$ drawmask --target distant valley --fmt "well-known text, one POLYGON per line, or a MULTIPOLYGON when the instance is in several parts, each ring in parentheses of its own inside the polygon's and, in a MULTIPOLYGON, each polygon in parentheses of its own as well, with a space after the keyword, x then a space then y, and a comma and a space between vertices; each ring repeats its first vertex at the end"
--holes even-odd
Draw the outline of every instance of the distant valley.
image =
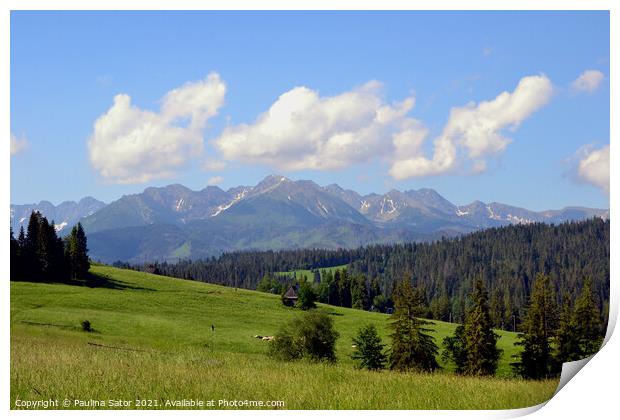
POLYGON ((90 197, 74 202, 66 202, 56 206, 44 201, 36 205, 11 205, 11 225, 16 235, 21 225, 26 227, 30 211, 37 210, 55 223, 57 231, 63 235, 80 220, 88 235, 91 258, 105 262, 120 260, 134 262, 205 258, 227 251, 308 248, 350 248, 372 243, 381 243, 431 240, 498 226, 539 222, 552 223, 598 217, 609 218, 609 210, 574 207, 538 212, 504 204, 475 202, 461 206, 454 205, 432 189, 400 191, 393 190, 385 194, 361 195, 333 184, 324 187, 307 180, 294 181, 280 175, 270 175, 255 186, 241 186, 225 190, 212 186, 196 192, 178 184, 157 188, 151 187, 138 194, 126 195, 108 205, 90 197))

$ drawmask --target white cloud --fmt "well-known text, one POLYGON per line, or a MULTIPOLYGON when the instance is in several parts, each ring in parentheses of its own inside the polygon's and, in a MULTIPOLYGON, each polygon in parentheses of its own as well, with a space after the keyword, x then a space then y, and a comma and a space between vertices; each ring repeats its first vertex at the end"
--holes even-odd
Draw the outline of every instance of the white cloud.
POLYGON ((220 160, 208 158, 209 159, 206 159, 202 166, 202 168, 206 171, 211 171, 215 172, 224 170, 226 166, 226 162, 220 160))
POLYGON ((516 130, 520 124, 548 102, 553 94, 552 82, 545 75, 535 75, 522 78, 513 92, 504 92, 491 100, 453 108, 440 135, 434 139, 432 156, 426 157, 424 147, 430 131, 420 122, 408 115, 416 102, 412 96, 398 103, 386 104, 381 95, 381 84, 373 80, 358 88, 332 97, 321 97, 319 93, 306 87, 297 87, 283 94, 251 124, 242 124, 226 128, 213 144, 226 160, 238 160, 243 162, 264 164, 284 170, 331 170, 378 159, 384 159, 391 163, 389 174, 396 179, 445 174, 465 165, 472 174, 486 171, 488 157, 502 153, 511 141, 503 132, 507 130, 516 130))
POLYGON ((610 188, 610 145, 597 149, 590 145, 586 145, 577 152, 577 156, 579 160, 577 167, 577 175, 580 180, 594 185, 600 188, 609 195, 610 188))
POLYGON ((222 183, 224 179, 222 176, 215 176, 208 179, 207 184, 209 186, 214 186, 218 185, 222 183))
POLYGON ((214 144, 225 159, 264 164, 287 170, 317 169, 322 170, 339 169, 354 163, 364 162, 391 151, 391 136, 400 133, 399 147, 409 149, 419 136, 413 133, 422 125, 405 115, 414 107, 414 98, 410 97, 399 103, 386 104, 380 95, 381 84, 372 80, 359 88, 332 97, 321 97, 318 92, 305 87, 297 87, 282 94, 253 124, 242 124, 226 128, 214 144), (404 135, 412 138, 403 139, 404 135), (409 134, 401 133, 408 130, 409 134))
POLYGON ((19 138, 12 133, 10 135, 10 152, 11 156, 21 152, 27 147, 28 143, 27 139, 23 136, 19 138))
POLYGON ((418 147, 412 147, 409 153, 397 154, 389 173, 396 179, 443 174, 456 168, 464 157, 473 160, 472 172, 483 172, 487 166, 484 157, 503 152, 511 140, 501 133, 506 129, 515 130, 521 123, 549 101, 553 93, 553 87, 549 79, 543 75, 523 77, 513 92, 503 92, 494 99, 477 104, 471 103, 463 107, 457 107, 452 109, 447 123, 442 132, 434 141, 434 150, 431 158, 424 157, 420 146, 421 141, 417 140, 418 147))
POLYGON ((587 70, 578 77, 571 85, 574 91, 579 91, 592 92, 596 90, 604 79, 604 74, 597 70, 587 70))
POLYGON ((124 94, 115 95, 113 106, 95 121, 94 130, 88 142, 89 154, 91 164, 105 180, 115 183, 142 183, 153 179, 173 176, 175 171, 189 160, 201 155, 203 147, 203 131, 208 119, 216 115, 219 109, 224 103, 226 86, 217 73, 211 73, 203 80, 189 83, 170 91, 162 98, 159 112, 143 110, 131 104, 131 96, 124 94))

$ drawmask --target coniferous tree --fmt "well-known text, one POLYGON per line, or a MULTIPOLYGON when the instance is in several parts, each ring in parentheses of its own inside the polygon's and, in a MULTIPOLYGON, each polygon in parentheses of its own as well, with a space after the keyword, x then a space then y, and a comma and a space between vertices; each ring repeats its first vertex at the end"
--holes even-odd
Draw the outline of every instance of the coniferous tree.
POLYGON ((18 240, 14 238, 12 227, 10 229, 10 279, 14 280, 22 278, 20 270, 22 269, 21 252, 18 240))
POLYGON ((492 293, 490 301, 490 312, 492 321, 495 328, 500 329, 504 329, 504 321, 506 316, 505 312, 503 292, 500 288, 496 288, 494 293, 492 293))
POLYGON ((366 285, 366 281, 363 275, 359 274, 355 277, 355 280, 351 286, 352 308, 359 309, 368 309, 370 305, 369 304, 368 290, 366 285))
POLYGON ((27 232, 24 243, 23 252, 24 274, 25 279, 32 281, 41 281, 41 266, 38 257, 38 240, 40 235, 39 231, 41 215, 39 212, 32 211, 27 228, 27 232))
POLYGON ((388 358, 384 352, 384 345, 374 325, 369 324, 359 330, 357 336, 353 340, 353 345, 355 346, 355 350, 351 357, 357 361, 357 367, 372 370, 379 370, 384 368, 388 358))
POLYGON ((481 279, 479 277, 474 284, 474 289, 472 295, 473 304, 467 313, 464 328, 464 345, 466 353, 466 363, 463 370, 465 374, 480 376, 481 375, 494 375, 497 368, 499 358, 501 354, 501 350, 497 348, 497 340, 500 336, 492 331, 492 321, 489 311, 487 294, 481 279))
POLYGON ((576 325, 573 310, 567 293, 563 298, 562 307, 557 329, 555 333, 555 341, 554 358, 557 364, 555 371, 561 371, 561 363, 578 360, 582 357, 581 355, 578 336, 576 334, 576 325))
POLYGON ((393 331, 391 335, 392 343, 390 358, 390 369, 399 370, 433 371, 439 367, 436 358, 438 350, 433 337, 429 334, 432 330, 424 326, 433 324, 419 318, 425 312, 423 295, 413 288, 407 277, 399 283, 394 292, 395 311, 392 316, 392 322, 390 326, 393 331))
POLYGON ((85 278, 90 267, 90 263, 88 257, 87 239, 80 222, 72 228, 71 232, 66 241, 65 246, 65 252, 66 258, 69 268, 71 278, 76 279, 81 279, 85 278))
POLYGON ((342 269, 339 278, 338 286, 338 290, 340 305, 341 306, 350 308, 352 303, 351 288, 351 282, 350 273, 346 269, 342 269))
POLYGON ((528 379, 537 379, 550 377, 557 373, 554 368, 558 365, 553 360, 550 341, 555 324, 556 312, 555 299, 549 275, 538 274, 535 280, 530 302, 522 328, 523 332, 520 336, 519 345, 523 346, 519 361, 512 364, 515 372, 528 379))
POLYGON ((592 285, 591 280, 587 279, 584 284, 580 294, 575 303, 575 330, 581 353, 581 358, 587 357, 595 353, 599 350, 602 340, 600 318, 600 314, 596 305, 592 285))
POLYGON ((465 337, 465 329, 463 325, 458 325, 453 336, 445 337, 442 343, 443 344, 442 359, 445 362, 451 361, 455 366, 455 373, 460 374, 464 373, 467 362, 467 355, 465 337))

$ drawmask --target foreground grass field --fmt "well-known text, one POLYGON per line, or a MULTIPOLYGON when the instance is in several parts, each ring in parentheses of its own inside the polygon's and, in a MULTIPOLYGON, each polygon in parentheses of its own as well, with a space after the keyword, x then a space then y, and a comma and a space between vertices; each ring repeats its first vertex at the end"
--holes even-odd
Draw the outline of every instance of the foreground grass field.
MULTIPOLYGON (((368 372, 355 369, 351 360, 351 339, 362 324, 374 323, 388 343, 387 315, 320 305, 332 314, 340 336, 337 345, 338 364, 332 365, 303 362, 284 363, 271 360, 265 354, 268 343, 255 339, 254 335, 273 335, 282 323, 298 315, 300 311, 280 305, 279 296, 175 279, 95 265, 91 271, 102 279, 97 287, 11 282, 11 402, 13 409, 17 400, 67 399, 72 400, 156 400, 160 409, 166 400, 214 400, 216 404, 220 400, 284 401, 284 409, 494 409, 527 407, 549 400, 555 390, 558 381, 529 382, 511 378, 509 366, 514 349, 515 333, 501 332, 500 345, 504 350, 497 378, 484 379, 460 377, 450 373, 451 366, 436 374, 405 374, 393 372, 368 372), (88 333, 81 330, 80 322, 86 319, 90 321, 95 331, 88 333)), ((455 329, 455 324, 437 322, 435 326, 438 343, 455 329)))

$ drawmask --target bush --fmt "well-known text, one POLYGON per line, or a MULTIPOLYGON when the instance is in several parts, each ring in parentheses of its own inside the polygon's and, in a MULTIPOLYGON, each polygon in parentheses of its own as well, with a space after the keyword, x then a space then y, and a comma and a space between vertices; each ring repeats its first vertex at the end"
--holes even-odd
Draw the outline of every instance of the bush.
POLYGON ((88 332, 92 332, 93 330, 91 324, 89 320, 84 320, 81 322, 82 330, 88 332))
POLYGON ((297 305, 300 309, 305 310, 316 308, 315 301, 317 297, 311 285, 304 281, 300 285, 300 289, 299 291, 297 305))
POLYGON ((314 361, 325 361, 336 362, 335 347, 335 343, 339 335, 337 331, 335 331, 332 320, 326 313, 318 311, 310 311, 295 319, 281 328, 270 343, 269 353, 271 357, 282 360, 290 361, 306 357, 314 361))

